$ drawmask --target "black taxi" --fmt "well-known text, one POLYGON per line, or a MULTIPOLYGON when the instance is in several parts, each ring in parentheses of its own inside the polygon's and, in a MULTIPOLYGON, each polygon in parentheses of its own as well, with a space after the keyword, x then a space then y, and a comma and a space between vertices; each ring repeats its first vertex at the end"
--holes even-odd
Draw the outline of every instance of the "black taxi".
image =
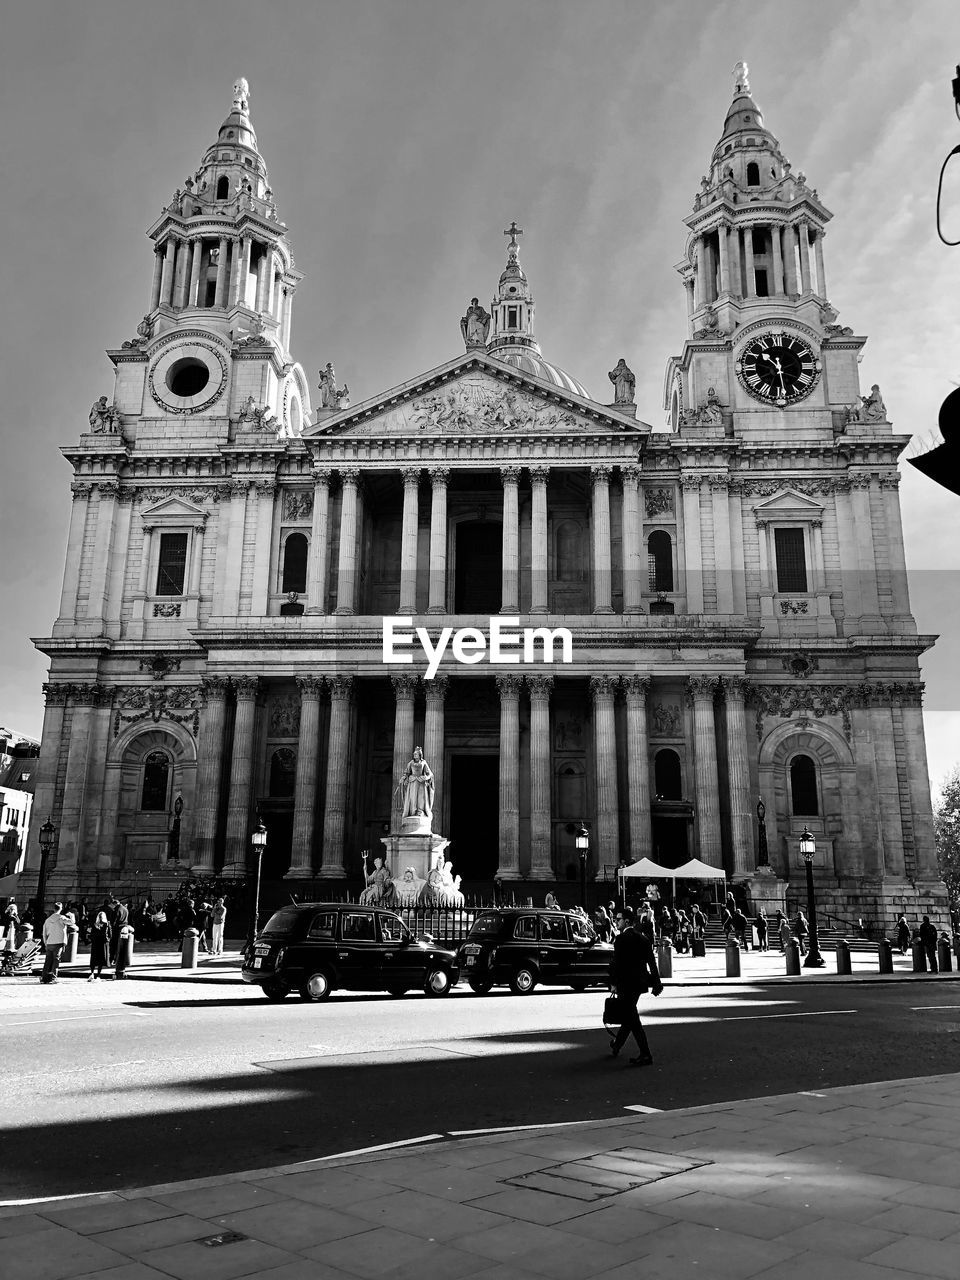
POLYGON ((241 972, 244 982, 258 984, 269 1001, 279 1001, 295 990, 307 1001, 325 1001, 334 990, 363 991, 386 991, 398 996, 417 988, 434 997, 446 996, 460 978, 455 953, 414 937, 397 914, 390 911, 344 903, 310 903, 284 907, 273 914, 245 954, 241 972))
POLYGON ((482 911, 477 917, 467 937, 457 953, 457 963, 473 992, 484 995, 497 985, 508 985, 514 994, 529 994, 538 984, 568 986, 578 992, 590 985, 608 985, 613 947, 600 941, 589 921, 578 914, 547 909, 499 908, 482 911))

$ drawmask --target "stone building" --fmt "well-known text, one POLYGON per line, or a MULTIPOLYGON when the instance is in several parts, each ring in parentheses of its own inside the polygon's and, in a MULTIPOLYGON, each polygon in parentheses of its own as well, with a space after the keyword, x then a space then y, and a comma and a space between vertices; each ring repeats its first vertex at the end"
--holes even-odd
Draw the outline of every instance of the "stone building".
POLYGON ((0 727, 0 882, 18 873, 24 865, 30 831, 30 823, 38 765, 39 743, 0 727))
POLYGON ((199 168, 149 231, 155 258, 148 310, 135 336, 110 352, 117 381, 65 455, 73 470, 73 508, 60 612, 50 636, 35 642, 51 658, 37 806, 59 831, 51 887, 92 891, 114 883, 172 885, 184 869, 242 875, 258 811, 269 832, 266 881, 350 881, 398 818, 396 783, 417 742, 436 775, 434 830, 444 833, 466 890, 491 880, 551 882, 576 876, 575 830, 587 823, 591 876, 646 855, 673 866, 696 855, 762 895, 757 799, 763 798, 771 878, 795 895, 804 878, 797 841, 804 826, 816 835, 820 901, 839 915, 889 919, 903 905, 940 907, 917 660, 933 639, 917 635, 907 593, 896 462, 908 438, 889 423, 878 387, 861 396, 857 364, 866 339, 839 323, 826 294, 824 236, 831 215, 767 130, 741 67, 720 137, 693 203, 679 272, 687 298, 688 335, 665 371, 666 431, 637 418, 632 373, 621 360, 601 400, 542 356, 515 223, 489 313, 475 298, 460 321, 461 353, 356 406, 330 364, 321 372, 318 409, 290 348, 297 273, 250 119, 246 81, 199 168), (384 623, 403 629, 477 628, 454 657, 449 646, 432 680, 419 641, 399 649, 412 663, 384 662, 384 623), (494 621, 543 630, 493 662, 479 649, 494 621))

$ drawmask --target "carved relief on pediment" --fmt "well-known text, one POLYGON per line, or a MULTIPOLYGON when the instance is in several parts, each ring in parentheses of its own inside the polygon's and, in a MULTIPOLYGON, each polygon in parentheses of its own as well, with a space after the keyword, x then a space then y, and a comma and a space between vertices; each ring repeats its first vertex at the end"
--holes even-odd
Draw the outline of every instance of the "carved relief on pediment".
POLYGON ((535 397, 485 378, 465 379, 400 405, 374 420, 344 429, 343 435, 370 437, 477 435, 482 434, 538 434, 574 431, 584 426, 581 417, 559 405, 544 403, 535 397))

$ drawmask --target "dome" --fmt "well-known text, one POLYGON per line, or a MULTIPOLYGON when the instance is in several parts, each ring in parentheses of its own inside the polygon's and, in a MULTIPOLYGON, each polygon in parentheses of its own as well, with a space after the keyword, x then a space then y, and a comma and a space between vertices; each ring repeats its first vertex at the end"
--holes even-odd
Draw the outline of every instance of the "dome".
POLYGON ((722 137, 725 139, 735 133, 750 130, 757 132, 766 132, 762 114, 751 96, 747 93, 740 93, 735 96, 729 108, 725 119, 722 137))
POLYGON ((583 385, 563 370, 547 361, 538 353, 528 348, 512 348, 508 347, 489 352, 491 356, 501 362, 557 388, 585 399, 591 399, 583 385))
POLYGON ((235 109, 229 114, 220 127, 218 134, 218 143, 243 146, 253 151, 258 151, 257 139, 248 114, 235 109))

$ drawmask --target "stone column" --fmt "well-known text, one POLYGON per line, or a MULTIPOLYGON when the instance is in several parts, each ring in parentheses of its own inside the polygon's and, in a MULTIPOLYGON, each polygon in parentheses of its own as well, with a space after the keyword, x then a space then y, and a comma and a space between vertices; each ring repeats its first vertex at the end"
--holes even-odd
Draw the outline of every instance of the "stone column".
POLYGON ((594 602, 593 613, 598 614, 609 614, 613 613, 612 604, 610 511, 609 481, 612 467, 604 465, 591 467, 592 496, 594 602))
POLYGON ((157 308, 159 304, 161 295, 161 285, 164 261, 164 257, 159 245, 154 245, 154 269, 151 290, 151 299, 150 308, 151 312, 157 308))
POLYGON ((45 707, 39 757, 36 763, 37 772, 30 834, 25 866, 33 868, 38 866, 40 853, 36 837, 42 823, 50 819, 59 829, 61 817, 55 806, 58 765, 64 728, 65 708, 72 689, 70 684, 45 683, 42 687, 45 703, 45 707))
POLYGON ((60 619, 75 620, 81 562, 93 485, 85 481, 74 481, 71 485, 72 505, 59 613, 60 619))
POLYGON ((173 300, 176 309, 182 309, 185 305, 185 301, 189 280, 188 262, 189 252, 189 242, 185 240, 179 240, 177 246, 177 252, 174 276, 173 300))
POLYGON ((911 615, 908 579, 905 557, 901 509, 898 492, 900 477, 898 472, 892 471, 880 476, 879 484, 886 517, 886 560, 889 567, 893 615, 901 619, 906 629, 911 630, 914 625, 911 615))
POLYGON ((904 739, 903 744, 906 754, 911 808, 912 812, 918 876, 938 881, 941 877, 938 865, 928 766, 922 714, 923 684, 918 681, 905 683, 901 691, 893 696, 901 702, 904 739))
POLYGON ((281 322, 282 344, 285 350, 289 350, 290 342, 292 307, 292 302, 295 290, 292 285, 288 285, 282 290, 283 296, 283 304, 281 316, 281 322))
POLYGON ((296 677, 301 699, 295 787, 293 830, 291 863, 285 878, 297 879, 312 877, 319 759, 320 702, 324 683, 322 676, 308 675, 296 677))
POLYGON ((249 277, 250 264, 252 245, 252 239, 248 233, 241 237, 240 262, 240 275, 238 293, 238 304, 246 306, 246 294, 249 277))
POLYGON ((697 821, 700 859, 712 866, 722 867, 722 848, 719 809, 719 790, 714 711, 714 697, 718 683, 717 678, 712 676, 698 676, 687 678, 687 696, 693 707, 697 821))
POLYGON ((692 316, 696 308, 695 295, 695 279, 691 276, 683 280, 686 295, 687 309, 688 318, 692 316))
POLYGON ((495 677, 500 699, 500 733, 499 828, 500 860, 497 874, 504 879, 516 879, 519 875, 519 694, 523 677, 516 674, 503 674, 495 677))
POLYGON ((431 482, 431 510, 428 593, 428 614, 443 614, 447 612, 447 592, 446 575, 447 553, 447 486, 450 469, 443 467, 434 467, 429 470, 431 482))
POLYGON ((683 474, 680 478, 683 507, 684 576, 686 599, 686 612, 692 614, 702 613, 704 608, 700 507, 700 492, 702 479, 699 475, 683 474))
POLYGON ((710 483, 712 503, 713 535, 717 598, 717 613, 732 614, 734 610, 734 595, 733 584, 734 566, 732 558, 731 533, 728 486, 728 476, 711 476, 710 483))
POLYGON ((164 258, 162 272, 160 295, 160 304, 170 306, 172 298, 174 263, 177 241, 172 237, 168 237, 164 246, 164 258))
POLYGON ((243 611, 255 616, 267 616, 271 584, 272 564, 272 541, 274 517, 274 501, 277 489, 276 479, 272 476, 257 478, 252 484, 257 496, 254 520, 255 536, 253 555, 253 571, 249 602, 243 611))
POLYGON ((222 609, 227 617, 238 615, 247 501, 247 495, 250 483, 247 478, 234 477, 227 483, 230 495, 227 539, 224 563, 217 566, 222 580, 223 600, 222 609))
POLYGON ((729 232, 728 225, 721 223, 718 228, 719 264, 719 286, 721 295, 730 292, 730 270, 728 236, 729 232))
POLYGON ((547 487, 550 469, 544 465, 530 469, 532 492, 531 528, 531 613, 542 614, 548 612, 548 534, 547 511, 547 487))
POLYGON ((756 285, 755 264, 753 246, 753 228, 749 226, 743 228, 743 241, 745 257, 745 296, 749 298, 756 296, 756 285))
POLYGON ((143 532, 139 570, 138 591, 140 595, 151 594, 149 577, 150 571, 152 537, 156 527, 148 524, 143 526, 143 532))
POLYGON ((619 820, 615 715, 614 701, 617 681, 615 677, 604 674, 589 677, 594 707, 594 754, 596 797, 596 839, 593 845, 596 869, 608 865, 616 866, 619 862, 619 820))
POLYGON ((514 614, 519 613, 519 505, 518 484, 520 472, 520 467, 502 467, 500 471, 503 488, 502 582, 502 592, 501 613, 514 614))
POLYGON ((236 709, 233 733, 233 744, 229 784, 224 865, 224 874, 241 874, 246 866, 250 829, 250 816, 252 781, 253 754, 257 699, 260 683, 258 677, 241 676, 232 678, 236 694, 236 709))
POLYGON ((852 490, 851 494, 859 565, 859 582, 864 622, 863 628, 869 630, 883 630, 880 614, 878 565, 873 533, 871 493, 872 483, 868 472, 857 472, 850 476, 852 490))
POLYGON ((214 304, 217 308, 225 307, 228 279, 228 248, 229 242, 227 237, 221 236, 219 240, 219 245, 216 280, 214 304))
MULTIPOLYGON (((80 850, 80 838, 85 802, 85 782, 87 773, 89 740, 94 709, 104 694, 102 687, 94 683, 83 683, 72 686, 73 711, 71 720, 55 862, 58 872, 70 871, 78 865, 80 850)), ((90 797, 90 803, 94 802, 100 797, 90 797)))
POLYGON ((551 769, 550 699, 554 678, 547 675, 535 675, 526 678, 530 694, 530 837, 531 859, 529 878, 536 880, 552 879, 554 875, 551 853, 551 769))
POLYGON ((357 513, 359 470, 350 468, 341 470, 342 486, 338 572, 338 590, 336 615, 349 615, 355 612, 356 577, 358 544, 357 513))
POLYGON ((630 862, 651 856, 652 848, 649 775, 649 756, 647 714, 647 697, 651 683, 650 676, 628 675, 624 680, 626 690, 630 849, 630 862))
POLYGON ((195 802, 195 836, 191 870, 196 874, 212 874, 215 867, 215 854, 223 762, 226 703, 229 681, 222 676, 204 677, 202 683, 204 702, 200 721, 195 802))
POLYGON ((325 612, 327 573, 329 510, 329 492, 330 470, 313 468, 314 490, 310 552, 307 592, 308 603, 306 613, 311 614, 321 614, 325 612))
POLYGON ((201 238, 197 238, 192 241, 193 250, 189 285, 185 305, 189 307, 195 307, 198 302, 198 296, 199 280, 203 247, 203 242, 201 238))
POLYGON ((702 236, 696 240, 696 270, 697 306, 702 308, 708 301, 706 257, 705 245, 702 236))
POLYGON ((799 290, 797 278, 796 253, 797 243, 796 234, 796 228, 792 223, 783 227, 784 246, 784 259, 785 293, 795 296, 799 294, 799 290))
POLYGON ((805 295, 811 293, 811 281, 808 226, 806 222, 801 222, 798 226, 797 231, 799 236, 801 283, 801 293, 805 295))
POLYGON ((194 527, 194 533, 189 573, 188 594, 199 600, 201 577, 205 525, 202 519, 194 527))
POLYGON ((438 675, 424 683, 426 706, 423 751, 426 760, 434 776, 434 830, 439 823, 443 798, 445 730, 445 699, 448 687, 448 676, 438 675))
POLYGON ((770 229, 773 259, 773 279, 771 292, 776 295, 784 294, 785 290, 783 259, 781 244, 782 227, 773 224, 770 229))
POLYGON ((742 676, 728 676, 723 681, 726 706, 726 733, 727 765, 734 876, 743 876, 753 873, 756 863, 753 841, 752 793, 747 753, 747 734, 744 699, 746 682, 742 676))
POLYGON ((740 236, 739 229, 735 226, 731 226, 728 242, 728 251, 730 259, 731 292, 734 297, 741 297, 741 268, 742 258, 740 246, 740 236))
POLYGON ((402 473, 403 489, 399 597, 399 614, 411 615, 416 612, 417 567, 420 468, 407 468, 402 473))
POLYGON ((639 491, 640 473, 638 467, 622 467, 623 487, 623 596, 625 613, 635 613, 640 611, 642 598, 644 560, 641 554, 641 524, 639 491))
POLYGON ((116 506, 119 483, 114 479, 102 479, 97 482, 98 494, 97 515, 93 556, 88 588, 87 616, 91 619, 103 619, 105 615, 113 546, 116 506))
POLYGON ((353 680, 352 675, 336 675, 327 679, 331 700, 326 779, 326 798, 324 818, 322 862, 319 873, 321 878, 343 878, 346 874, 344 868, 344 848, 348 786, 351 762, 347 759, 350 731, 350 715, 353 680))
MULTIPOLYGON (((416 686, 416 677, 412 675, 395 675, 390 677, 396 695, 392 782, 395 788, 403 776, 407 764, 411 758, 413 749, 414 701, 416 686)), ((403 793, 395 789, 392 797, 391 816, 391 832, 399 832, 403 805, 403 793)))
POLYGON ((231 237, 230 248, 230 271, 227 300, 227 305, 232 307, 237 305, 240 297, 242 241, 241 237, 231 237))
POLYGON ((818 296, 825 300, 827 299, 822 243, 823 233, 818 231, 815 238, 814 244, 818 289, 818 296))

